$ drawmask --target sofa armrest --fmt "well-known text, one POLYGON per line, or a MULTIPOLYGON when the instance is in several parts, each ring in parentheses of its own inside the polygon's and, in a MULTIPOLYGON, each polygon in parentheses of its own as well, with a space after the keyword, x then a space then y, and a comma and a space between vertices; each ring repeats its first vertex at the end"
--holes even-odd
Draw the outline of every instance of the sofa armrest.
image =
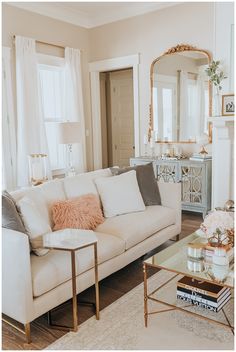
POLYGON ((24 324, 25 324, 33 320, 33 297, 31 271, 30 256, 30 248, 28 236, 23 233, 8 229, 2 228, 2 309, 4 314, 24 324))
POLYGON ((176 225, 177 225, 179 229, 179 234, 181 231, 182 212, 181 205, 181 183, 172 183, 158 182, 158 186, 160 191, 162 205, 176 210, 176 225))

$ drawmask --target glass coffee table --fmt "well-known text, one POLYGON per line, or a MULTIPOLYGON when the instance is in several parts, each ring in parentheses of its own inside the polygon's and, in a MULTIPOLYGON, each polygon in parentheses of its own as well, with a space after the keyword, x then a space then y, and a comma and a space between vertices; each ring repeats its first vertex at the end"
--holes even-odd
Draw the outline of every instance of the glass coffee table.
POLYGON ((213 265, 206 262, 201 271, 194 272, 190 270, 190 267, 188 262, 190 259, 187 255, 187 245, 190 243, 204 243, 204 239, 195 233, 193 233, 158 253, 149 258, 143 262, 144 284, 144 315, 145 327, 147 327, 148 321, 148 317, 153 314, 157 314, 173 310, 183 311, 196 317, 196 316, 207 320, 230 328, 232 332, 234 332, 233 309, 233 286, 234 288, 233 264, 231 260, 229 268, 223 280, 217 280, 214 274, 213 265), (232 289, 230 301, 218 312, 211 312, 206 309, 178 299, 176 298, 177 282, 184 276, 204 282, 214 283, 223 287, 228 287, 232 289), (148 292, 147 270, 151 267, 165 270, 167 276, 164 281, 155 283, 153 288, 156 288, 149 293, 148 292), (148 311, 148 305, 151 301, 163 305, 168 308, 155 311, 148 311))

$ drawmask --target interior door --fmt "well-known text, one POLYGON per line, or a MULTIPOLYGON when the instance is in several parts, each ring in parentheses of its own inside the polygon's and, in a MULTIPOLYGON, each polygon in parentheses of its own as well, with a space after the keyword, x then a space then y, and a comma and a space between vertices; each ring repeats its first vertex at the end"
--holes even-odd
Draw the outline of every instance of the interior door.
POLYGON ((120 167, 129 166, 129 159, 134 156, 134 110, 133 101, 134 103, 133 94, 133 77, 132 68, 131 69, 113 72, 110 73, 110 109, 111 131, 112 139, 111 137, 112 164, 120 167))

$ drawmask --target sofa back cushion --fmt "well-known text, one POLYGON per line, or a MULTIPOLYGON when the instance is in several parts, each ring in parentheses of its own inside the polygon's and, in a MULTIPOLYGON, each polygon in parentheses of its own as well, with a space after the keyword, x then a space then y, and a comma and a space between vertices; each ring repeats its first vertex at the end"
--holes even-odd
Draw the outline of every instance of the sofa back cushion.
POLYGON ((75 198, 79 197, 83 195, 90 194, 98 195, 98 193, 96 187, 94 183, 94 179, 98 177, 108 177, 112 175, 110 169, 100 169, 102 170, 98 170, 70 177, 66 177, 64 180, 64 184, 65 192, 67 199, 75 198))
POLYGON ((145 205, 142 198, 137 181, 136 174, 135 170, 116 176, 108 178, 104 177, 95 179, 95 182, 102 202, 104 214, 106 218, 128 213, 140 211, 145 211, 145 205))

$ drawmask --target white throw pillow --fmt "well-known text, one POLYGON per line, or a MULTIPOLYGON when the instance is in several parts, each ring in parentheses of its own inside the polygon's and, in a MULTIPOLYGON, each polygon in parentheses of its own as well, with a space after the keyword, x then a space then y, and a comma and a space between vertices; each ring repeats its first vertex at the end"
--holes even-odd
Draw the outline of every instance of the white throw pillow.
POLYGON ((47 212, 46 209, 46 204, 43 206, 44 201, 42 196, 41 198, 38 192, 37 197, 31 195, 25 196, 17 202, 17 204, 21 213, 25 227, 27 231, 30 241, 32 249, 36 255, 41 256, 46 254, 49 250, 41 247, 42 245, 42 238, 41 236, 47 233, 52 231, 49 224, 49 220, 47 216, 45 216, 47 212))
POLYGON ((102 203, 105 217, 107 218, 123 214, 141 211, 145 211, 145 205, 142 198, 139 188, 136 176, 136 170, 131 171, 117 176, 110 177, 98 178, 94 180, 101 198, 102 203))

